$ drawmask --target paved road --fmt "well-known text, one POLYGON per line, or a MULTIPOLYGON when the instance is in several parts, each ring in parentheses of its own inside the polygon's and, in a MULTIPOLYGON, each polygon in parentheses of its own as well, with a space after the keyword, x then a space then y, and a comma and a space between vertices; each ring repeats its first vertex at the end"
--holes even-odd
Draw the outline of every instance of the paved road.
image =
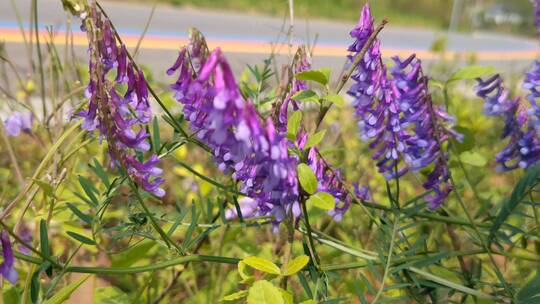
MULTIPOLYGON (((157 9, 148 31, 140 58, 143 63, 151 64, 154 69, 163 71, 174 59, 177 48, 184 42, 187 35, 187 30, 191 25, 199 28, 207 37, 212 47, 219 45, 229 54, 230 59, 237 72, 245 63, 255 63, 265 58, 272 42, 285 40, 283 31, 288 28, 287 20, 276 18, 228 12, 206 11, 160 5, 157 9)), ((478 34, 448 34, 448 48, 451 53, 474 53, 484 63, 495 64, 508 70, 519 70, 525 68, 533 58, 539 58, 540 50, 536 41, 495 34, 476 33, 478 34)), ((355 24, 333 22, 318 20, 297 20, 295 26, 295 43, 304 43, 312 41, 317 34, 315 66, 338 66, 342 64, 346 46, 351 42, 348 33, 355 24)), ((439 34, 435 31, 419 29, 403 29, 389 25, 381 35, 384 55, 388 57, 397 54, 404 56, 414 51, 424 60, 431 60, 435 58, 429 51, 430 45, 439 34)), ((150 13, 149 5, 107 1, 103 3, 112 20, 129 43, 134 46, 150 13)), ((17 23, 10 0, 0 0, 0 38, 8 41, 8 51, 12 56, 24 50, 17 39, 17 23)), ((38 0, 40 26, 52 25, 60 31, 64 28, 66 17, 59 0, 38 0)), ((27 24, 30 0, 16 1, 18 10, 27 24)), ((79 51, 84 54, 83 41, 79 51)))

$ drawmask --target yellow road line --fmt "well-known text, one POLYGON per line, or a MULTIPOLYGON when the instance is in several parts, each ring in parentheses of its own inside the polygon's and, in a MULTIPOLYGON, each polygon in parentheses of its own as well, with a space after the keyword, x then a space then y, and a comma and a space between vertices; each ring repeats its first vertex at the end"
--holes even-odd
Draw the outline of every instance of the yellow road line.
MULTIPOLYGON (((457 58, 468 58, 473 57, 479 60, 488 61, 500 61, 533 60, 540 57, 540 49, 538 50, 512 51, 452 52, 448 52, 443 56, 448 59, 457 58)), ((220 47, 223 51, 233 53, 256 54, 270 54, 272 51, 272 44, 264 42, 233 40, 209 39, 208 42, 210 48, 220 47)), ((187 39, 180 38, 166 37, 147 36, 141 44, 141 48, 157 50, 177 50, 187 43, 187 39)), ((392 56, 397 55, 402 57, 406 57, 415 52, 420 59, 439 59, 441 55, 429 51, 421 50, 397 49, 383 48, 383 56, 392 56)), ((315 46, 315 55, 320 56, 339 57, 343 57, 347 55, 346 46, 320 45, 315 46)), ((13 29, 0 29, 0 41, 12 43, 23 43, 24 40, 19 30, 13 29)), ((87 39, 85 33, 73 33, 73 45, 78 46, 87 46, 87 39)), ((123 40, 127 47, 135 47, 138 41, 139 37, 134 35, 124 35, 123 40)), ((64 32, 59 32, 55 34, 54 43, 58 45, 66 44, 64 32)), ((284 47, 280 48, 276 48, 275 53, 282 54, 286 54, 288 50, 284 47)), ((51 40, 48 32, 40 32, 44 39, 51 40)))

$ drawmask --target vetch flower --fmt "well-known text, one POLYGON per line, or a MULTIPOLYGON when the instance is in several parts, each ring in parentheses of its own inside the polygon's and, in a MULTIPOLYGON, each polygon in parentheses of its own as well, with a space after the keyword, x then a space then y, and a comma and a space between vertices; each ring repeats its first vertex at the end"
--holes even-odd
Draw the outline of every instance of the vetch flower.
POLYGON ((508 138, 508 142, 506 147, 501 152, 496 155, 496 160, 499 164, 498 169, 502 171, 508 171, 520 168, 527 168, 537 163, 540 159, 540 133, 538 130, 538 106, 536 103, 538 85, 535 78, 537 71, 533 70, 527 74, 524 86, 531 91, 528 98, 531 103, 531 107, 527 110, 519 97, 512 98, 508 90, 504 87, 503 82, 500 76, 496 75, 486 80, 478 79, 477 94, 480 98, 484 99, 485 103, 489 105, 485 114, 491 116, 499 117, 503 119, 505 124, 501 137, 503 139, 508 138))
POLYGON ((147 124, 151 121, 152 114, 148 98, 148 92, 147 83, 143 74, 128 57, 126 47, 118 41, 112 29, 110 21, 101 15, 93 3, 84 27, 87 31, 90 58, 89 63, 90 79, 85 95, 89 100, 87 108, 75 114, 83 119, 82 127, 88 131, 99 130, 100 138, 107 140, 110 158, 113 165, 124 169, 133 180, 146 191, 160 197, 165 196, 165 191, 159 187, 164 181, 160 177, 162 170, 157 167, 159 161, 156 155, 152 155, 148 161, 144 162, 137 155, 150 149, 149 135, 146 131, 147 124))
POLYGON ((25 133, 30 133, 31 131, 33 120, 33 116, 31 113, 15 112, 9 117, 4 121, 4 126, 6 133, 10 136, 16 136, 20 135, 21 131, 25 133))
POLYGON ((9 238, 9 234, 5 231, 0 232, 0 241, 2 245, 3 262, 0 266, 0 272, 3 277, 13 284, 15 284, 18 278, 18 274, 14 266, 14 257, 13 252, 9 238))
POLYGON ((167 73, 170 75, 179 70, 178 80, 171 86, 175 93, 176 99, 183 104, 183 112, 192 129, 203 143, 214 151, 214 159, 220 170, 231 175, 236 181, 240 182, 240 190, 248 197, 254 200, 256 207, 253 212, 254 216, 272 215, 278 224, 289 214, 299 215, 298 200, 298 189, 296 177, 296 160, 288 155, 286 139, 276 131, 273 122, 269 119, 263 123, 251 102, 243 99, 228 63, 219 48, 209 54, 202 52, 195 54, 189 50, 198 49, 205 49, 204 40, 193 36, 187 48, 182 49, 177 60, 167 73), (194 59, 199 63, 199 68, 189 62, 194 59))
MULTIPOLYGON (((428 179, 423 185, 426 190, 433 191, 426 198, 431 209, 438 207, 444 200, 451 190, 449 183, 450 174, 447 165, 448 154, 441 147, 451 136, 460 140, 460 135, 451 129, 454 120, 441 109, 434 106, 427 86, 428 78, 423 75, 421 63, 414 54, 404 60, 394 56, 395 63, 389 74, 381 59, 380 42, 376 39, 359 62, 351 78, 355 81, 347 93, 354 98, 353 104, 362 140, 370 142, 369 148, 374 149, 373 159, 377 161, 378 168, 387 180, 400 177, 409 171, 418 171, 433 164, 433 169, 428 175, 428 179)), ((374 32, 373 20, 367 3, 363 8, 358 25, 350 32, 355 41, 349 48, 349 61, 353 63, 374 32)))

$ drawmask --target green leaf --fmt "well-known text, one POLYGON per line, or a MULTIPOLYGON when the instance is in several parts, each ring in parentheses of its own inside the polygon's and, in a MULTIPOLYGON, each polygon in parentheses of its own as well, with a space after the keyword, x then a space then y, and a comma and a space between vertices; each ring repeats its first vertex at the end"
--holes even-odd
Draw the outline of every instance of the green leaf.
POLYGON ((247 304, 284 304, 284 301, 279 289, 266 280, 259 280, 254 283, 249 289, 247 300, 247 304))
POLYGON ((46 261, 41 264, 40 265, 38 269, 32 274, 30 285, 30 295, 32 303, 36 303, 38 300, 40 289, 40 282, 39 278, 41 273, 47 269, 51 268, 51 263, 48 261, 46 261))
POLYGON ((294 304, 294 301, 292 293, 288 292, 288 291, 281 288, 278 288, 279 292, 280 292, 284 302, 284 304, 294 304))
POLYGON ((295 111, 290 117, 287 123, 287 138, 291 140, 292 141, 296 140, 297 134, 300 128, 301 123, 302 119, 302 112, 298 111, 295 111))
POLYGON ((310 136, 305 145, 304 148, 306 150, 310 148, 319 144, 323 139, 326 133, 326 130, 322 130, 315 134, 311 136, 310 136))
POLYGON ((295 258, 289 263, 287 264, 283 270, 283 275, 286 276, 290 276, 295 274, 303 269, 309 262, 309 257, 305 255, 302 255, 295 258))
POLYGON ((47 304, 59 304, 63 303, 70 298, 71 294, 87 280, 90 276, 91 275, 86 275, 86 276, 65 286, 61 289, 53 296, 44 302, 42 303, 47 304))
POLYGON ((247 265, 242 261, 240 261, 237 266, 239 274, 242 279, 240 282, 240 283, 245 284, 249 284, 253 282, 254 278, 253 276, 248 273, 247 272, 246 267, 247 265))
POLYGON ((527 169, 525 174, 515 186, 510 197, 502 203, 502 205, 496 217, 490 230, 490 239, 494 236, 502 225, 512 213, 514 210, 529 192, 533 188, 540 183, 540 163, 536 165, 527 169))
POLYGON ((72 211, 72 213, 78 217, 80 219, 88 224, 91 224, 93 220, 93 217, 84 213, 78 209, 75 205, 71 203, 67 203, 68 208, 72 211))
POLYGON ((339 107, 343 107, 345 105, 345 101, 343 97, 337 94, 330 94, 325 96, 324 95, 323 99, 328 101, 334 104, 339 107))
POLYGON ((71 237, 75 239, 84 244, 89 245, 96 245, 95 241, 87 237, 71 231, 67 231, 67 234, 71 237))
POLYGON ((318 303, 314 300, 310 299, 308 300, 306 300, 299 303, 301 304, 316 304, 318 303))
POLYGON ((540 303, 540 267, 537 271, 535 276, 527 283, 520 289, 516 295, 516 304, 536 304, 540 303))
POLYGON ((301 102, 314 102, 318 103, 319 101, 319 97, 316 92, 315 92, 312 90, 303 90, 294 94, 291 98, 296 101, 301 102))
POLYGON ((42 180, 34 179, 34 181, 43 191, 46 196, 50 197, 54 197, 54 188, 50 184, 43 181, 42 180))
POLYGON ((40 247, 41 253, 44 257, 49 258, 51 254, 50 248, 49 246, 48 233, 45 219, 41 219, 40 222, 40 247))
POLYGON ((462 80, 473 79, 488 75, 494 74, 496 70, 494 66, 468 66, 460 69, 451 75, 447 82, 449 83, 455 81, 462 80))
POLYGON ((462 162, 468 164, 472 166, 480 167, 484 167, 487 163, 487 160, 480 154, 476 152, 464 151, 466 152, 461 153, 459 157, 462 162))
POLYGON ((246 297, 248 294, 248 290, 242 290, 225 296, 222 298, 222 302, 227 302, 236 301, 246 297))
POLYGON ((127 304, 133 302, 128 295, 119 289, 115 287, 110 286, 108 287, 101 287, 95 288, 94 293, 94 303, 107 304, 127 304))
POLYGON ((316 192, 318 186, 316 177, 314 173, 310 167, 307 165, 302 163, 297 166, 298 179, 302 187, 307 193, 312 194, 316 192))
POLYGON ((97 191, 93 185, 91 184, 89 180, 82 176, 79 176, 79 182, 84 191, 95 207, 98 206, 99 202, 95 194, 97 191))
POLYGON ((307 204, 311 204, 316 207, 325 210, 330 210, 334 208, 335 206, 335 198, 330 194, 326 192, 318 192, 315 194, 310 196, 308 200, 306 202, 307 204))
POLYGON ((93 166, 91 165, 90 167, 92 170, 100 179, 105 185, 108 189, 110 186, 110 182, 108 177, 104 169, 100 163, 95 157, 93 160, 93 166))
POLYGON ((160 136, 159 123, 157 117, 154 117, 152 126, 153 130, 153 139, 152 137, 153 150, 156 155, 159 154, 161 144, 160 143, 160 136))
POLYGON ((148 256, 149 251, 157 244, 151 241, 144 241, 139 244, 130 248, 130 249, 119 254, 113 255, 113 260, 111 264, 112 267, 117 267, 122 268, 129 267, 140 261, 148 256))
POLYGON ((268 273, 278 275, 282 274, 281 273, 279 267, 272 262, 268 260, 261 258, 253 256, 250 256, 243 259, 242 262, 251 267, 257 270, 268 273))
POLYGON ((304 71, 296 74, 295 77, 296 79, 301 80, 310 81, 314 81, 323 85, 324 85, 328 84, 329 80, 329 71, 328 69, 324 69, 322 70, 314 70, 304 71))

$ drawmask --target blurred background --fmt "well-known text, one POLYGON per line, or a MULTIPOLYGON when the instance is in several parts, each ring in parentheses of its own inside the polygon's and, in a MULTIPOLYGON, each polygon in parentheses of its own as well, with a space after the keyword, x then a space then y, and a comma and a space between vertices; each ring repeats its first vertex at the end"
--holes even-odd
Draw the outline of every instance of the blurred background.
MULTIPOLYGON (((477 0, 377 0, 370 3, 377 19, 388 18, 389 24, 382 34, 383 55, 388 58, 395 55, 406 56, 414 52, 425 61, 439 60, 443 54, 446 59, 457 59, 467 63, 478 62, 493 64, 509 72, 522 72, 538 54, 538 43, 534 40, 533 11, 530 0, 507 0, 503 1, 477 0)), ((141 62, 148 65, 161 76, 170 64, 175 53, 185 41, 189 26, 197 27, 207 36, 211 47, 219 46, 228 53, 236 72, 240 72, 245 65, 260 62, 271 53, 287 54, 288 33, 290 29, 288 0, 257 1, 253 0, 185 0, 121 1, 103 1, 104 6, 130 47, 136 47, 143 32, 144 36, 139 54, 141 62)), ((314 54, 318 59, 314 61, 315 67, 343 65, 347 45, 352 42, 348 34, 356 21, 365 0, 295 0, 294 5, 294 18, 293 43, 315 45, 314 54)), ((8 51, 12 53, 23 54, 24 48, 20 28, 29 28, 31 1, 0 0, 0 40, 5 41, 8 51)), ((54 33, 60 44, 67 28, 66 15, 59 0, 39 0, 38 5, 39 31, 54 33)), ((86 41, 76 25, 73 31, 82 38, 75 41, 76 51, 84 56, 86 41)), ((24 65, 23 56, 14 56, 15 63, 24 65)))

